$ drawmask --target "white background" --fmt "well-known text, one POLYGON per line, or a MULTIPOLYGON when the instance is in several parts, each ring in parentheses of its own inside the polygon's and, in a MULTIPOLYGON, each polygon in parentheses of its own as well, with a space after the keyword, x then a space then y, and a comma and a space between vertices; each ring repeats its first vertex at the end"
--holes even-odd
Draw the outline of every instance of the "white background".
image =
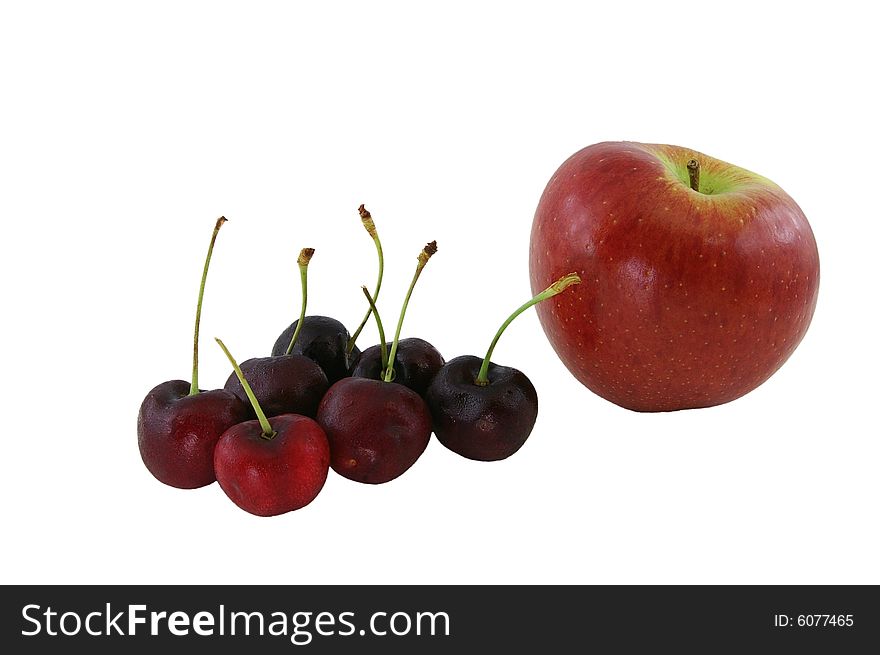
MULTIPOLYGON (((3 301, 2 551, 0 578, 5 583, 92 582, 159 583, 879 583, 877 376, 878 268, 876 34, 856 3, 840 2, 826 10, 780 3, 604 3, 600 5, 541 3, 278 3, 3 3, 0 13, 0 267, 3 301), (309 311, 356 324, 364 308, 358 285, 374 283, 375 253, 355 211, 362 201, 373 211, 388 257, 381 307, 392 324, 420 249, 431 238, 440 246, 416 290, 403 333, 431 340, 445 355, 482 354, 502 318, 529 296, 527 253, 531 218, 544 184, 567 155, 593 142, 620 139, 685 145, 758 172, 776 181, 798 201, 811 221, 820 249, 822 280, 814 324, 788 364, 758 390, 726 407, 658 415, 630 413, 594 396, 574 380, 555 357, 532 311, 513 324, 496 351, 495 361, 524 370, 540 392, 541 412, 531 439, 515 457, 494 465, 463 460, 433 440, 413 469, 390 485, 364 486, 331 474, 318 500, 300 511, 272 519, 255 518, 235 508, 216 485, 188 493, 163 486, 148 474, 138 455, 134 421, 144 393, 162 380, 189 377, 192 318, 204 253, 216 215, 229 217, 216 247, 203 310, 201 386, 222 386, 229 366, 210 337, 221 336, 239 359, 267 354, 277 335, 298 313, 297 251, 314 246, 309 311)), ((372 325, 360 345, 376 343, 372 325)))

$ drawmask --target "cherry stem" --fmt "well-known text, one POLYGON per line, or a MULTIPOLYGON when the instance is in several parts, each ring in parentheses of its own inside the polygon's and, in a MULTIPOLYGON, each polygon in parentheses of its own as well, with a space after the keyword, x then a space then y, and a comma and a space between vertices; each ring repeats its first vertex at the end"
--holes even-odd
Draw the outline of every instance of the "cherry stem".
POLYGON ((526 310, 536 304, 560 293, 568 287, 581 282, 580 276, 575 273, 571 273, 562 277, 547 288, 522 305, 509 316, 500 327, 490 345, 482 364, 475 382, 479 386, 485 386, 489 385, 488 370, 493 352, 500 337, 513 320, 526 310))
POLYGON ((687 167, 689 178, 690 188, 695 191, 699 192, 700 172, 700 163, 695 159, 688 160, 687 167))
POLYGON ((391 382, 394 376, 394 364, 400 334, 410 298, 423 269, 431 256, 437 252, 437 246, 436 241, 432 241, 425 246, 418 256, 418 262, 417 267, 402 306, 395 334, 388 357, 388 360, 384 375, 384 382, 391 382))
POLYGON ((366 286, 361 286, 362 290, 369 304, 372 315, 374 316, 379 334, 380 344, 379 343, 381 362, 381 366, 380 370, 384 374, 387 364, 387 345, 385 341, 385 334, 383 325, 375 303, 374 299, 369 292, 366 286))
POLYGON ((217 219, 212 235, 204 265, 199 291, 196 311, 193 344, 193 359, 191 383, 189 395, 192 396, 199 394, 198 373, 198 355, 200 322, 205 285, 213 250, 217 236, 221 227, 228 220, 222 216, 217 219))
POLYGON ((303 325, 306 311, 307 301, 307 290, 308 286, 307 277, 307 273, 308 265, 315 251, 313 248, 304 248, 301 251, 297 261, 301 279, 301 283, 302 295, 300 316, 295 329, 285 353, 289 356, 292 352, 303 325))
MULTIPOLYGON (((376 248, 378 259, 378 275, 375 289, 372 295, 374 303, 378 301, 384 274, 384 258, 381 241, 370 213, 362 204, 358 209, 363 224, 366 230, 373 240, 376 248)), ((346 354, 350 355, 360 334, 368 321, 371 314, 372 310, 368 310, 358 327, 352 335, 349 340, 346 347, 346 354)))
POLYGON ((276 434, 259 404, 251 387, 245 378, 238 364, 221 339, 215 337, 215 340, 222 349, 232 366, 256 414, 262 430, 262 436, 267 439, 273 438, 276 434))

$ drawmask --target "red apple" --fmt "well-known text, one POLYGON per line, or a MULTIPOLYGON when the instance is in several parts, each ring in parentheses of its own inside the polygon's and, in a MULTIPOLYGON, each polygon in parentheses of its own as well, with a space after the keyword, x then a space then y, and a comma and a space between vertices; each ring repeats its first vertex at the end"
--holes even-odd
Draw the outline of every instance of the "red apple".
POLYGON ((816 243, 807 219, 793 199, 769 179, 684 147, 624 142, 594 144, 572 155, 552 176, 538 204, 531 232, 530 273, 533 293, 569 271, 579 273, 583 284, 536 307, 540 321, 557 354, 575 377, 595 393, 623 407, 639 411, 665 411, 713 406, 734 400, 762 384, 788 359, 807 331, 817 302, 819 263, 816 243))

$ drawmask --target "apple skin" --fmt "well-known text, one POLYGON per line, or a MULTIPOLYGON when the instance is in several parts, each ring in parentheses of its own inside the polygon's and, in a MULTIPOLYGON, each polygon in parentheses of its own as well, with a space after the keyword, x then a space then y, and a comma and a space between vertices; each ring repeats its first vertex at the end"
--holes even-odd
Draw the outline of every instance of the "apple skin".
POLYGON ((568 158, 551 178, 539 202, 533 222, 530 245, 530 275, 533 294, 568 272, 578 272, 583 283, 535 307, 544 331, 562 362, 579 381, 602 397, 630 410, 651 412, 707 407, 735 400, 762 384, 788 359, 806 333, 816 305, 819 282, 819 257, 813 233, 801 209, 780 187, 758 175, 683 147, 627 142, 608 142, 591 145, 568 158), (691 190, 686 166, 692 158, 701 163, 700 191, 691 190))

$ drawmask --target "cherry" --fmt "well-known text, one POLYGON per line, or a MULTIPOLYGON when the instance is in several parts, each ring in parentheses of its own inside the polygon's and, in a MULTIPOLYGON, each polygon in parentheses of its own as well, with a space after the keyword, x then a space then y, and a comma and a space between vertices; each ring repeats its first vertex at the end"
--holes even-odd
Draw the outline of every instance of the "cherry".
POLYGON ((521 306, 502 324, 483 359, 472 356, 456 357, 445 364, 433 379, 426 396, 426 400, 432 414, 433 428, 438 440, 449 449, 467 458, 484 461, 502 460, 515 453, 525 443, 533 428, 538 414, 538 400, 536 391, 529 378, 517 369, 495 365, 489 360, 502 333, 513 320, 528 308, 563 291, 567 287, 580 282, 578 274, 568 274, 521 306))
MULTIPOLYGON (((314 417, 321 399, 329 386, 327 377, 319 364, 312 359, 301 354, 281 354, 283 355, 248 359, 241 364, 241 369, 249 381, 257 399, 268 416, 292 413, 314 417)), ((298 260, 302 282, 301 316, 305 314, 307 299, 307 268, 315 249, 306 248, 301 251, 298 260)), ((248 397, 237 373, 232 371, 224 388, 246 403, 248 397)), ((294 330, 290 346, 296 345, 299 334, 294 330)))
POLYGON ((229 427, 248 418, 248 408, 239 398, 225 390, 201 391, 198 384, 198 352, 201 311, 206 279, 216 238, 221 226, 226 222, 225 216, 216 220, 202 274, 196 311, 193 346, 192 382, 177 380, 163 382, 155 387, 147 394, 140 407, 137 423, 138 445, 142 459, 148 470, 160 481, 170 486, 187 489, 202 487, 212 483, 215 479, 213 460, 214 448, 221 434, 229 427))
MULTIPOLYGON (((329 386, 326 376, 318 364, 304 356, 295 354, 273 357, 253 358, 242 362, 241 368, 250 380, 256 395, 263 405, 268 416, 274 416, 287 413, 295 413, 314 418, 321 399, 329 386)), ((246 398, 246 393, 236 375, 232 373, 223 388, 241 398, 246 398)))
MULTIPOLYGON (((369 311, 352 336, 340 321, 326 316, 306 316, 302 311, 298 319, 285 329, 277 339, 272 350, 272 356, 287 354, 301 354, 317 362, 324 371, 330 384, 349 375, 351 370, 356 364, 360 356, 360 352, 355 343, 369 317, 369 311), (294 338, 298 329, 300 334, 294 338)), ((381 243, 371 215, 362 204, 359 211, 362 223, 373 240, 377 250, 379 262, 379 270, 376 288, 374 295, 378 296, 381 287, 384 270, 384 258, 381 243)))
POLYGON ((318 364, 331 384, 337 380, 348 376, 350 366, 360 357, 360 351, 355 347, 350 356, 346 354, 345 349, 350 338, 348 330, 339 320, 325 316, 313 315, 294 322, 280 334, 272 349, 272 356, 280 356, 293 354, 305 356, 318 364), (297 341, 289 348, 297 328, 301 329, 297 341))
MULTIPOLYGON (((430 343, 420 338, 400 339, 394 363, 394 381, 407 387, 424 397, 430 383, 445 361, 437 349, 430 343)), ((381 346, 377 345, 368 348, 361 353, 360 359, 352 372, 352 376, 374 379, 380 379, 385 369, 382 365, 381 346)))
MULTIPOLYGON (((408 387, 423 397, 433 377, 444 364, 444 359, 437 349, 426 341, 418 338, 408 338, 399 341, 393 367, 393 381, 408 387)), ((380 343, 363 351, 357 364, 352 371, 352 377, 361 377, 379 380, 383 378, 388 362, 387 345, 385 339, 384 329, 373 299, 366 288, 361 287, 376 318, 380 336, 380 343)))
POLYGON ((241 369, 221 340, 216 340, 232 365, 258 419, 231 426, 221 435, 214 452, 214 466, 220 487, 235 504, 246 511, 259 516, 273 516, 302 508, 312 502, 322 489, 328 475, 330 454, 326 435, 315 421, 307 417, 291 413, 267 418, 241 369))
POLYGON ((361 483, 380 484, 397 478, 412 466, 425 450, 431 435, 431 417, 423 399, 413 391, 399 384, 364 378, 349 377, 339 381, 332 386, 322 401, 318 411, 317 421, 324 429, 330 442, 331 468, 344 477, 361 483))
MULTIPOLYGON (((337 473, 354 481, 373 484, 385 483, 398 477, 411 467, 424 451, 429 441, 431 432, 431 417, 424 400, 413 390, 392 381, 395 369, 388 363, 380 379, 350 377, 340 380, 330 387, 318 409, 317 421, 324 428, 330 444, 331 466, 337 473)), ((436 242, 430 242, 419 255, 417 268, 404 301, 388 361, 395 362, 403 320, 413 289, 427 261, 437 251, 436 242)), ((380 342, 384 350, 384 331, 380 329, 380 342)), ((371 311, 376 306, 371 300, 371 311)))

